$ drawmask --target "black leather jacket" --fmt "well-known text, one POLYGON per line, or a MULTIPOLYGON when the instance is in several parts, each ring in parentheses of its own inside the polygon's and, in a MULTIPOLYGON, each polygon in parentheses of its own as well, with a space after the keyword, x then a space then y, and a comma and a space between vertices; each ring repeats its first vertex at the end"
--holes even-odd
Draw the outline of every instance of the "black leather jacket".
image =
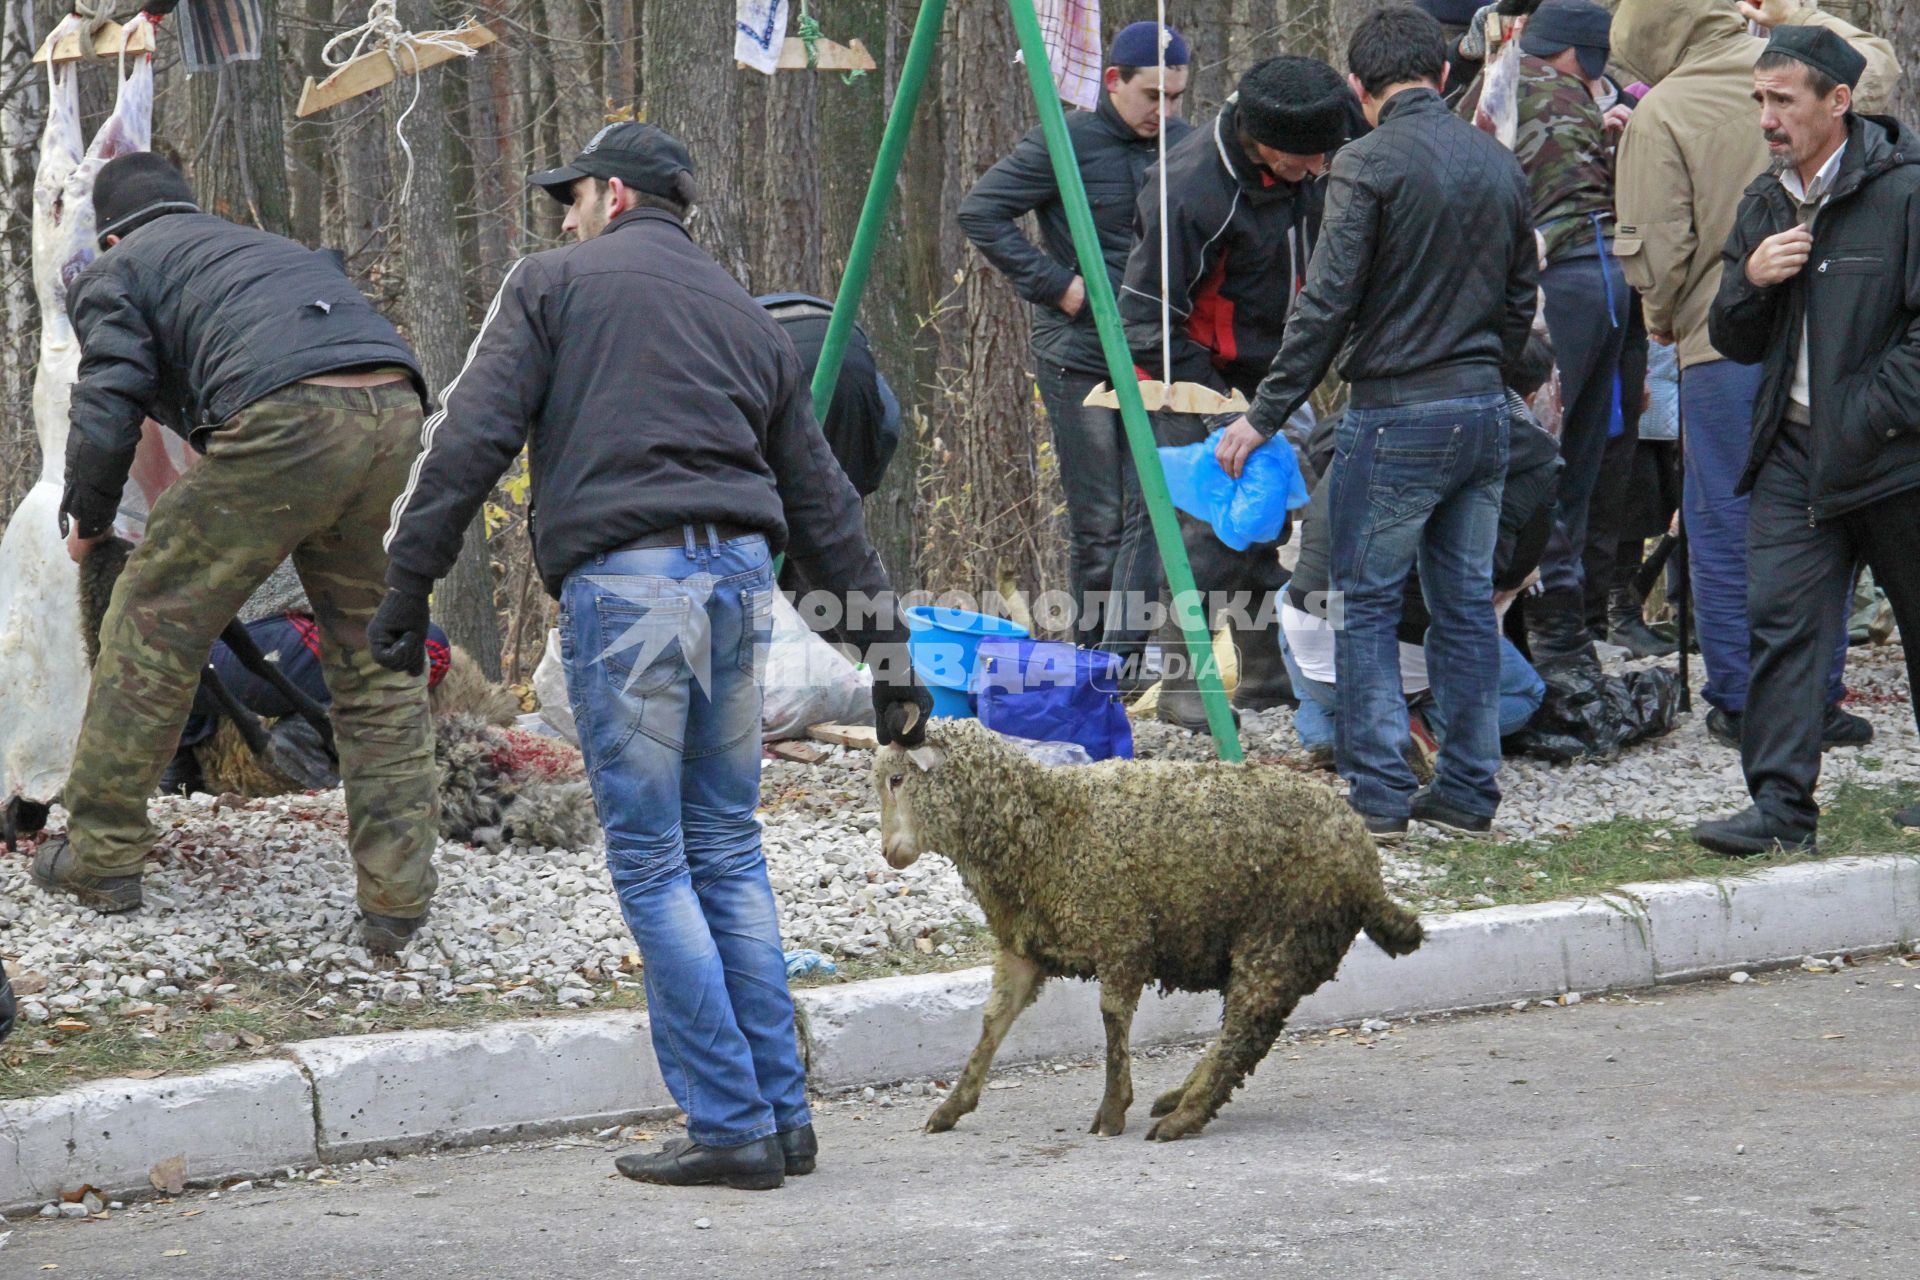
POLYGON ((1497 141, 1453 115, 1436 92, 1414 88, 1389 101, 1374 132, 1340 150, 1331 167, 1321 229, 1295 315, 1248 417, 1269 438, 1317 388, 1338 355, 1341 375, 1353 388, 1354 404, 1407 403, 1497 390, 1520 363, 1536 306, 1537 260, 1526 177, 1516 159, 1497 141))
POLYGON ((1814 250, 1806 268, 1786 283, 1762 290, 1747 280, 1744 264, 1761 241, 1798 223, 1799 213, 1777 176, 1763 174, 1749 187, 1724 253, 1721 286, 1709 319, 1714 346, 1735 362, 1765 365, 1756 401, 1749 459, 1737 492, 1748 492, 1777 439, 1794 380, 1803 326, 1812 336, 1809 361, 1814 475, 1809 520, 1827 519, 1920 487, 1920 292, 1920 149, 1913 134, 1890 118, 1855 116, 1831 197, 1813 223, 1814 250))

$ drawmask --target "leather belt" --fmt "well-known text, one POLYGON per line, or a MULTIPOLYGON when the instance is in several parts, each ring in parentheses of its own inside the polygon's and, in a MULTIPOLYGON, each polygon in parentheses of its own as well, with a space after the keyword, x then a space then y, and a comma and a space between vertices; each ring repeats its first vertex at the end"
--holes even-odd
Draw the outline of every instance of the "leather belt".
POLYGON ((1358 409, 1376 409, 1410 405, 1478 395, 1502 395, 1503 389, 1499 373, 1491 364, 1447 365, 1404 376, 1361 380, 1351 384, 1350 405, 1358 409))
POLYGON ((719 522, 698 522, 660 530, 640 536, 615 550, 633 550, 684 547, 690 537, 695 546, 708 545, 710 529, 714 538, 721 542, 766 535, 766 530, 719 522))

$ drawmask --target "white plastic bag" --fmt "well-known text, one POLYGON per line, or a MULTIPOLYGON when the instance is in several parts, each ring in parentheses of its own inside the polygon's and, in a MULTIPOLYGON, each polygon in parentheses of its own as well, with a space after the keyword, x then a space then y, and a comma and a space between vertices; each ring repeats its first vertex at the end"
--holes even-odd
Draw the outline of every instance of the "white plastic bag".
POLYGON ((557 629, 549 629, 544 653, 532 676, 532 688, 537 702, 538 714, 552 729, 569 742, 578 745, 578 734, 569 696, 557 629))
POLYGON ((808 728, 821 723, 864 724, 872 723, 871 674, 865 667, 858 667, 807 627, 783 592, 774 593, 773 628, 765 670, 762 719, 764 742, 803 738, 808 728))

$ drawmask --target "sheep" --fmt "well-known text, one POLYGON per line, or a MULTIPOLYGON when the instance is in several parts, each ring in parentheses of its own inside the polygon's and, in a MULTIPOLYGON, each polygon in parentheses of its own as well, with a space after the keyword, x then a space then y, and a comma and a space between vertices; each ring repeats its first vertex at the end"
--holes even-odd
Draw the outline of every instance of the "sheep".
POLYGON ((1321 784, 1287 770, 1239 764, 1115 761, 1058 770, 1042 767, 974 721, 934 720, 923 748, 883 747, 874 762, 884 856, 898 870, 933 850, 949 857, 980 904, 999 947, 981 1037, 953 1091, 929 1117, 927 1132, 942 1133, 975 1108, 995 1053, 1019 1013, 1033 1002, 1047 977, 1098 979, 1107 1043, 1105 1091, 1089 1132, 1119 1136, 1132 1098, 1128 1033, 1143 987, 1224 993, 1223 1029, 1184 1083, 1156 1100, 1148 1140, 1172 1140, 1199 1133, 1269 1050, 1298 1001, 1333 977, 1347 947, 1361 930, 1393 957, 1413 952, 1424 938, 1419 919, 1387 897, 1373 840, 1342 798, 1321 784))

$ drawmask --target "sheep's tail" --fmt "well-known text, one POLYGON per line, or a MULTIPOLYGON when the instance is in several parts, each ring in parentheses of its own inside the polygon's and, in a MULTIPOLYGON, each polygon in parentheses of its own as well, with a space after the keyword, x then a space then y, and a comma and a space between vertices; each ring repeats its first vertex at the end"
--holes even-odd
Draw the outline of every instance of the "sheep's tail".
POLYGON ((1404 956, 1416 950, 1424 941, 1424 930, 1417 916, 1392 901, 1383 890, 1369 908, 1362 927, 1369 938, 1391 957, 1404 956))

